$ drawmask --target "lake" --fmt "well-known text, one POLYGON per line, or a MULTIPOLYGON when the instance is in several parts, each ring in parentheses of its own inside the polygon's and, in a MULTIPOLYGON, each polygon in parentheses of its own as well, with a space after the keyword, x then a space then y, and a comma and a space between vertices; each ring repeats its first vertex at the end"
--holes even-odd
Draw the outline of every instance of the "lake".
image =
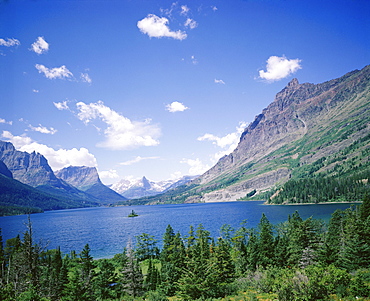
MULTIPOLYGON (((40 242, 49 249, 60 247, 62 252, 67 253, 74 249, 78 254, 88 242, 90 246, 92 255, 95 259, 112 257, 116 254, 122 252, 130 238, 135 243, 135 236, 145 233, 152 235, 160 242, 168 224, 172 226, 175 232, 180 232, 183 237, 187 235, 191 224, 195 227, 202 223, 206 230, 210 231, 213 237, 218 237, 221 226, 227 224, 237 229, 243 220, 247 220, 247 228, 257 227, 263 212, 272 224, 276 224, 286 221, 289 216, 297 210, 303 219, 311 217, 328 221, 332 213, 337 209, 348 209, 352 204, 284 205, 263 205, 263 201, 250 201, 248 202, 236 202, 164 205, 147 206, 101 207, 52 211, 31 215, 35 242, 40 242), (140 216, 132 218, 126 217, 133 210, 140 216)), ((3 241, 26 231, 27 215, 0 217, 0 229, 2 227, 3 241)))

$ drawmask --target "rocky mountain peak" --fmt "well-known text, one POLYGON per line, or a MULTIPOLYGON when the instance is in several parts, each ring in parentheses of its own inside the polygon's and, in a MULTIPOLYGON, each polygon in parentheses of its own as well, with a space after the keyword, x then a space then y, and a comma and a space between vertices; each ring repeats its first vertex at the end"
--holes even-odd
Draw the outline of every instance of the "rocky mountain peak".
POLYGON ((101 184, 101 183, 96 167, 78 166, 70 166, 65 168, 64 168, 55 172, 55 175, 69 184, 79 189, 85 190, 86 187, 89 187, 95 184, 101 184))
POLYGON ((16 150, 12 143, 8 142, 0 141, 0 159, 6 166, 13 175, 14 179, 15 179, 25 184, 35 187, 42 185, 59 185, 60 182, 55 176, 45 157, 39 153, 34 152, 30 153, 20 151, 16 150))
POLYGON ((293 78, 287 85, 288 88, 293 88, 299 85, 299 82, 297 78, 293 78))
MULTIPOLYGON (((236 149, 229 155, 220 159, 217 164, 192 183, 199 185, 205 190, 217 191, 220 195, 226 191, 236 194, 246 192, 250 189, 265 189, 288 180, 292 175, 292 170, 311 162, 310 157, 317 159, 321 156, 326 156, 353 143, 353 139, 366 135, 366 125, 370 115, 366 114, 369 104, 370 65, 359 71, 357 70, 348 73, 342 77, 319 84, 306 83, 300 84, 296 78, 292 79, 281 91, 277 93, 273 102, 258 115, 242 134, 240 141, 236 149), (331 143, 324 144, 327 135, 340 131, 348 130, 354 137, 346 140, 344 134, 336 140, 335 149, 331 143), (299 162, 291 166, 287 162, 298 158, 302 157, 299 162), (278 159, 287 153, 285 161, 278 159), (284 150, 291 146, 291 153, 284 150), (323 141, 321 146, 317 147, 318 142, 323 141), (311 150, 306 144, 311 143, 311 150), (218 180, 219 184, 215 184, 218 180)), ((199 187, 197 191, 203 191, 199 187)))

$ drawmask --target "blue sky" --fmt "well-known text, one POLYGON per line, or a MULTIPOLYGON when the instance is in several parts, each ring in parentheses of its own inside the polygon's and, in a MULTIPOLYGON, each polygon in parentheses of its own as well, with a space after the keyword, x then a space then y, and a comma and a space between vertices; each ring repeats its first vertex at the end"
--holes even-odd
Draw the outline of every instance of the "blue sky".
POLYGON ((55 170, 71 165, 96 166, 104 183, 114 183, 123 178, 138 178, 144 176, 155 181, 202 173, 215 164, 222 155, 230 153, 235 147, 244 128, 273 100, 275 95, 295 76, 301 82, 320 83, 340 76, 355 69, 360 69, 370 63, 370 1, 337 1, 257 0, 155 1, 151 0, 87 1, 8 0, 0 2, 0 139, 11 142, 20 150, 30 152, 34 150, 43 154, 55 170))

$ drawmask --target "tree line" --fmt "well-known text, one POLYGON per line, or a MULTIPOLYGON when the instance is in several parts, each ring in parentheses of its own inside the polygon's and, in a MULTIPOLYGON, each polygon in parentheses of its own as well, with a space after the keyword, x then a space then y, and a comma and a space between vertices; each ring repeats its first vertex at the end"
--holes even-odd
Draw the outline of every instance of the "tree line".
POLYGON ((158 242, 152 235, 144 233, 136 237, 134 242, 130 242, 122 252, 109 259, 94 260, 88 243, 79 254, 74 251, 64 255, 59 249, 47 250, 39 243, 33 241, 32 225, 30 220, 22 237, 18 236, 7 240, 4 244, 0 235, 0 300, 79 300, 170 300, 213 300, 221 298, 228 300, 255 300, 261 294, 280 300, 356 300, 366 300, 370 293, 370 197, 366 196, 360 206, 335 211, 328 223, 311 218, 303 220, 297 211, 289 217, 286 222, 273 226, 263 213, 257 228, 248 228, 246 222, 242 223, 238 229, 225 225, 221 227, 219 237, 213 238, 201 224, 196 227, 190 226, 188 235, 183 236, 168 225, 163 236, 161 248, 158 247, 158 242))

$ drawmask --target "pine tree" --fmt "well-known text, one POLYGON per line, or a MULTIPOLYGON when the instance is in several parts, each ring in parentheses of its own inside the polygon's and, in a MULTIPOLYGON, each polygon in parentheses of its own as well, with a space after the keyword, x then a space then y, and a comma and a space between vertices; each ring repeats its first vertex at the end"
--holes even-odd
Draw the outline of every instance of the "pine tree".
POLYGON ((140 261, 142 261, 148 259, 153 259, 159 256, 159 250, 156 245, 157 241, 154 237, 155 236, 145 233, 140 234, 142 235, 136 236, 136 243, 135 252, 136 258, 140 261))
POLYGON ((182 271, 184 267, 185 255, 185 248, 183 242, 181 238, 180 233, 175 234, 172 228, 169 224, 163 237, 163 247, 160 255, 161 265, 161 274, 160 272, 161 286, 160 284, 161 289, 165 294, 170 296, 174 295, 177 289, 177 283, 181 275, 182 271))
POLYGON ((270 222, 268 220, 264 213, 263 212, 260 222, 258 226, 259 230, 258 245, 258 260, 257 265, 264 267, 268 267, 267 266, 272 264, 273 263, 274 251, 274 239, 273 235, 272 226, 270 222))
POLYGON ((124 267, 123 272, 123 278, 122 283, 124 292, 131 296, 135 297, 140 296, 142 292, 143 276, 139 265, 136 257, 135 256, 134 251, 131 246, 130 241, 127 247, 127 261, 124 267))
POLYGON ((80 254, 81 266, 81 277, 85 288, 91 293, 91 281, 94 275, 94 273, 93 269, 95 268, 95 264, 94 263, 93 258, 90 253, 91 249, 90 250, 89 244, 86 244, 80 254))

